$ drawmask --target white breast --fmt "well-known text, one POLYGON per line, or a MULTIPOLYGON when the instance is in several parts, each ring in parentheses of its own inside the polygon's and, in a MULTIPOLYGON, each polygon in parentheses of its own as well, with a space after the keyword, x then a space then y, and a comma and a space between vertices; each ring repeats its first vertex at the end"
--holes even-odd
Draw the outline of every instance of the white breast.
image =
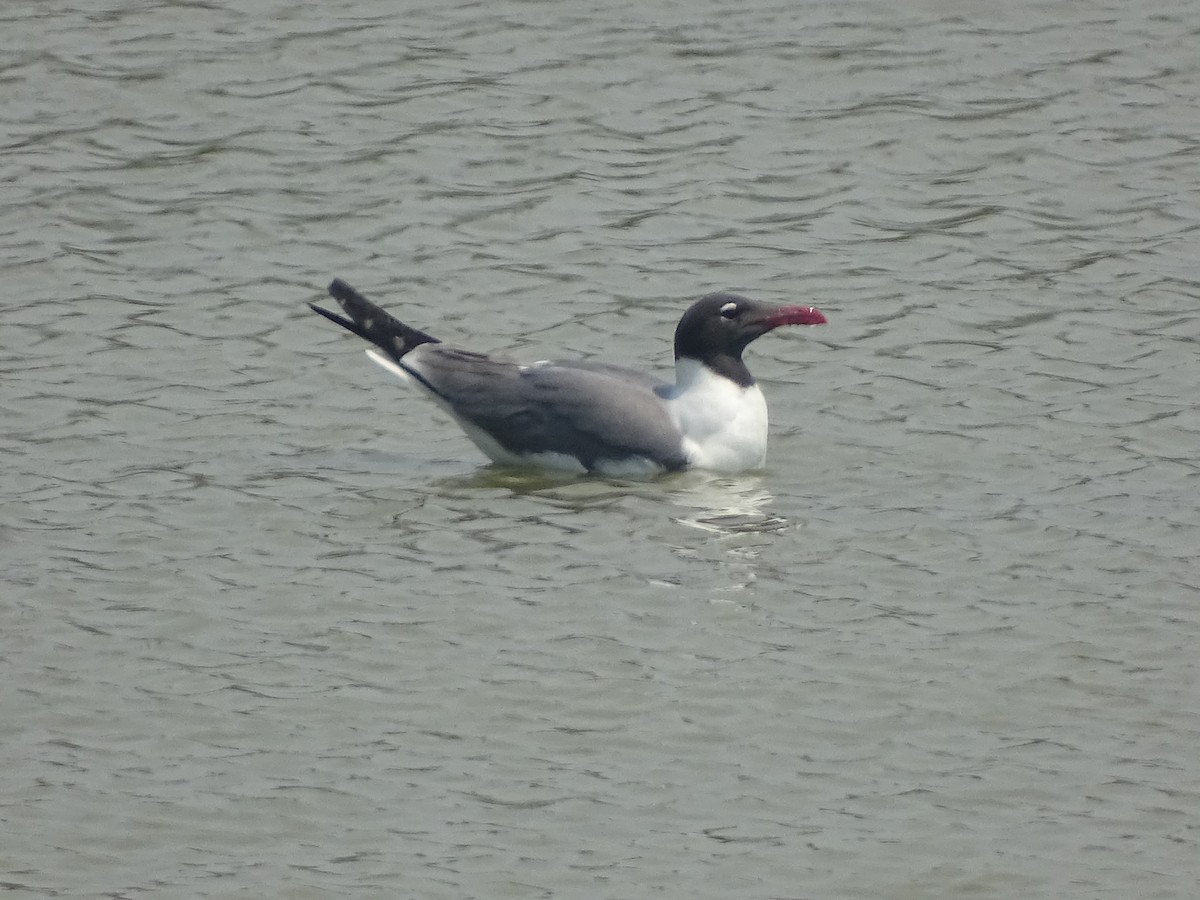
POLYGON ((671 416, 683 437, 683 447, 691 465, 714 471, 734 472, 760 468, 765 464, 768 427, 766 401, 756 384, 745 389, 694 360, 682 358, 676 364, 677 384, 665 398, 671 416))

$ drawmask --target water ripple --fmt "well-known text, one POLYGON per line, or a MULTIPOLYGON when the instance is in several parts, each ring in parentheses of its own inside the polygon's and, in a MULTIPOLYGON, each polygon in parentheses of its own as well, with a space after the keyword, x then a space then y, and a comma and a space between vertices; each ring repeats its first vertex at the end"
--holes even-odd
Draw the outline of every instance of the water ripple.
POLYGON ((1196 300, 1200 298, 1196 23, 1184 2, 1008 5, 948 12, 940 4, 551 5, 514 2, 402 8, 379 0, 335 0, 321 5, 48 4, 3 12, 0 233, 6 287, 0 445, 6 454, 0 654, 7 664, 7 750, 3 883, 35 894, 203 893, 214 885, 251 895, 677 894, 698 897, 819 896, 1106 895, 1188 896, 1199 856, 1180 773, 1194 771, 1197 511, 1196 300), (650 483, 557 480, 489 468, 447 419, 374 371, 350 338, 326 330, 305 308, 337 274, 446 340, 538 358, 568 353, 670 371, 670 331, 687 299, 715 287, 824 308, 829 327, 766 337, 748 352, 773 412, 768 469, 731 480, 692 474, 650 483))

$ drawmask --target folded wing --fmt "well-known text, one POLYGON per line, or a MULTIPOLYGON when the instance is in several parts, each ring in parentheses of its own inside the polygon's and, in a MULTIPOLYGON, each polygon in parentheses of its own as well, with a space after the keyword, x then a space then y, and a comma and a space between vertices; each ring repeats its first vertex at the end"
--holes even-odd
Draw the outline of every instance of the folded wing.
POLYGON ((656 379, 616 367, 583 363, 541 363, 530 365, 428 342, 409 352, 400 363, 404 370, 419 381, 457 417, 487 432, 507 451, 516 455, 554 453, 574 456, 590 471, 605 463, 640 456, 670 471, 686 467, 680 434, 655 389, 656 379))

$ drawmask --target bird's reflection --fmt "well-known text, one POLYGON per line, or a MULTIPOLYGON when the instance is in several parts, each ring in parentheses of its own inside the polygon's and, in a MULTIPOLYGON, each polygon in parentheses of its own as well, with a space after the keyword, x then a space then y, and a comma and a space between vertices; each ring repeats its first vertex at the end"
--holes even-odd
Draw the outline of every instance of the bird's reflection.
POLYGON ((654 479, 629 479, 591 478, 486 465, 470 475, 438 479, 434 483, 440 493, 454 495, 482 490, 504 490, 516 496, 542 497, 560 507, 572 507, 581 510, 602 508, 616 501, 633 496, 661 504, 666 501, 678 508, 672 519, 682 525, 716 535, 735 535, 776 533, 786 529, 790 522, 770 509, 773 498, 760 474, 716 475, 698 470, 654 479))
POLYGON ((774 533, 786 529, 790 523, 769 508, 774 498, 765 487, 763 477, 756 475, 716 476, 699 471, 679 476, 672 486, 672 498, 676 504, 689 509, 689 514, 677 516, 676 520, 681 524, 711 533, 723 535, 774 533))

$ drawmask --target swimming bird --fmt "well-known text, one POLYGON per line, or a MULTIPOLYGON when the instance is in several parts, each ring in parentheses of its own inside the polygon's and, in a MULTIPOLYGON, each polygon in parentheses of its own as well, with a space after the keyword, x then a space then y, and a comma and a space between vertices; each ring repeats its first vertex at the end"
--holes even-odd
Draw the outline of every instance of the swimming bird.
POLYGON ((768 421, 765 398, 741 357, 753 340, 782 325, 824 325, 826 316, 812 306, 769 306, 732 293, 712 293, 698 299, 685 311, 674 333, 675 381, 668 384, 651 375, 599 361, 541 361, 524 364, 507 358, 460 349, 401 322, 338 278, 327 288, 346 316, 309 304, 314 311, 375 345, 365 352, 375 363, 419 388, 456 420, 468 437, 491 460, 502 465, 543 468, 613 476, 648 475, 693 468, 730 473, 760 468, 765 464, 768 421))

